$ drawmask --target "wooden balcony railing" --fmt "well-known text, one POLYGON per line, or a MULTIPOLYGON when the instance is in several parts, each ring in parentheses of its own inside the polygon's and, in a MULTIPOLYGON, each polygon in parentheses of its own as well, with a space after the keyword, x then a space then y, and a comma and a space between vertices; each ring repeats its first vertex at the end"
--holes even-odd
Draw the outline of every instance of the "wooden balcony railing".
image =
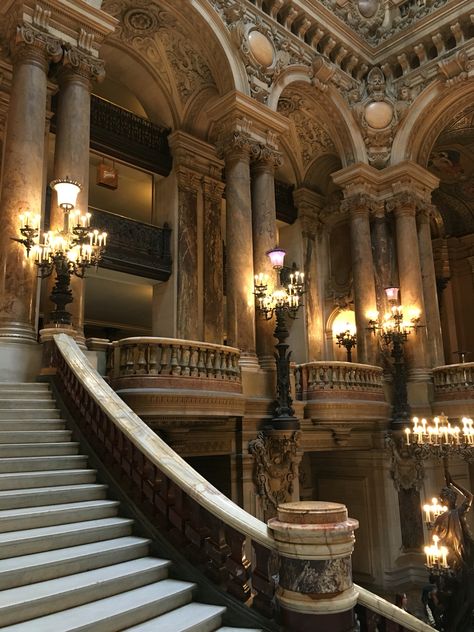
MULTIPOLYGON (((203 389, 208 388, 233 392, 241 392, 241 376, 239 364, 240 353, 238 349, 226 346, 194 341, 153 337, 131 337, 114 342, 109 349, 108 375, 114 382, 126 380, 129 386, 133 385, 133 378, 153 378, 154 385, 171 385, 179 380, 179 388, 203 389)), ((148 385, 153 382, 148 379, 148 385)))
POLYGON ((459 394, 463 392, 467 395, 474 397, 474 362, 464 363, 449 365, 438 367, 433 370, 433 378, 435 391, 436 395, 443 395, 453 393, 459 394))
POLYGON ((369 365, 336 361, 317 361, 296 366, 296 391, 298 399, 312 399, 324 392, 332 391, 369 393, 383 398, 382 368, 369 365))
MULTIPOLYGON (((73 339, 63 334, 54 336, 53 366, 55 370, 55 382, 64 401, 80 429, 95 451, 141 510, 180 551, 188 560, 204 572, 219 588, 250 608, 264 615, 268 621, 265 629, 275 630, 280 629, 274 621, 278 575, 275 571, 278 552, 277 544, 270 529, 262 522, 246 512, 214 487, 181 458, 130 409, 90 365, 73 339), (247 560, 245 552, 251 552, 252 560, 247 560)), ((359 605, 378 614, 379 621, 396 620, 405 631, 430 632, 433 628, 360 587, 356 587, 359 593, 359 605)))

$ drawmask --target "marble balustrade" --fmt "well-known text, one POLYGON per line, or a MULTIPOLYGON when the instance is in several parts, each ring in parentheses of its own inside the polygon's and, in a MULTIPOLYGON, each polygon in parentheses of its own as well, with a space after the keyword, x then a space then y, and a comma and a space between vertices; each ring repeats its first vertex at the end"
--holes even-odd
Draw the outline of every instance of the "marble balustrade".
POLYGON ((321 391, 357 391, 378 394, 383 398, 382 368, 364 364, 335 361, 317 361, 296 366, 296 391, 299 399, 309 399, 321 391))
POLYGON ((186 377, 198 379, 219 380, 240 384, 239 350, 235 348, 219 345, 186 340, 149 337, 134 337, 120 340, 113 343, 108 353, 112 354, 109 363, 108 375, 112 378, 154 376, 162 376, 180 378, 186 377))
POLYGON ((470 391, 474 396, 474 362, 441 366, 433 369, 433 377, 435 392, 437 394, 465 391, 470 391))

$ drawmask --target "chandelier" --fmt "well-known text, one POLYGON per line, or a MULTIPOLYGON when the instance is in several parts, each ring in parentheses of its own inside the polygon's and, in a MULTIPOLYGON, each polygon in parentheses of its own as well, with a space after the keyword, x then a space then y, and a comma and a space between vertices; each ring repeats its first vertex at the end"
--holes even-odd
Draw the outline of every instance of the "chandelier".
POLYGON ((77 182, 67 178, 51 181, 50 187, 56 191, 58 204, 64 214, 62 230, 51 230, 42 233, 40 229, 40 216, 27 211, 19 216, 21 238, 11 238, 24 246, 28 257, 38 267, 40 279, 48 277, 55 271, 56 279, 50 298, 56 306, 51 315, 52 323, 59 325, 71 325, 71 313, 66 310, 66 306, 73 301, 70 280, 72 275, 83 278, 87 269, 91 266, 97 266, 103 257, 107 241, 107 233, 90 227, 91 213, 83 213, 79 210, 74 210, 81 185, 77 182))

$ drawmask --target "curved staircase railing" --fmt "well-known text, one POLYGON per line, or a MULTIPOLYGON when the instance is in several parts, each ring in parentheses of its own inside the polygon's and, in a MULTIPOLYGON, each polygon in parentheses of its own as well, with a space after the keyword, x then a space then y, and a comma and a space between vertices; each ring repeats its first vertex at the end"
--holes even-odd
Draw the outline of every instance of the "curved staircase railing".
MULTIPOLYGON (((84 434, 106 465, 116 473, 127 490, 133 494, 134 500, 180 550, 223 590, 271 620, 275 615, 275 593, 277 585, 277 547, 271 531, 264 523, 245 511, 220 492, 190 466, 148 427, 120 398, 91 366, 73 339, 64 334, 54 336, 55 344, 53 362, 56 384, 84 434), (246 551, 252 551, 252 562, 246 558, 246 551)), ((359 607, 377 614, 379 621, 386 620, 396 621, 404 631, 429 632, 433 628, 370 592, 357 586, 359 607)))

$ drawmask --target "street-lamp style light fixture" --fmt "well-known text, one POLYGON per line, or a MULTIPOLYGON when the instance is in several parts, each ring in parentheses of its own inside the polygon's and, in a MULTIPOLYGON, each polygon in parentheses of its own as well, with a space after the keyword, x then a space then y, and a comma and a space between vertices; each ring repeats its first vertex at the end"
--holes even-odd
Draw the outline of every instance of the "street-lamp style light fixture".
POLYGON ((286 322, 286 315, 293 319, 297 317, 298 311, 302 304, 301 299, 304 292, 304 274, 296 270, 290 272, 287 283, 282 283, 281 274, 285 253, 281 248, 276 247, 266 253, 278 275, 280 286, 274 289, 270 289, 268 276, 261 273, 255 276, 254 292, 258 311, 267 321, 276 315, 276 327, 273 335, 279 341, 276 345, 277 397, 275 416, 272 421, 275 429, 298 429, 298 422, 294 414, 290 392, 290 360, 291 352, 287 352, 289 346, 286 342, 289 333, 286 322))
POLYGON ((334 324, 333 330, 337 343, 338 347, 343 347, 346 349, 347 357, 347 362, 352 362, 352 348, 356 346, 357 342, 356 327, 354 323, 346 322, 347 323, 338 322, 334 324))
POLYGON ((40 232, 40 216, 27 211, 20 216, 20 230, 21 238, 11 238, 25 246, 28 258, 32 258, 38 267, 40 277, 45 278, 56 272, 56 281, 49 299, 56 305, 51 315, 52 322, 57 325, 71 325, 71 314, 66 310, 66 306, 73 301, 70 279, 73 274, 83 279, 88 267, 98 265, 103 256, 107 239, 107 233, 90 228, 91 213, 74 212, 77 196, 81 188, 80 184, 67 178, 55 180, 50 185, 57 193, 58 204, 64 212, 63 230, 40 232))
POLYGON ((385 289, 386 296, 390 306, 389 310, 381 317, 377 311, 367 313, 368 320, 368 327, 374 334, 378 333, 386 346, 391 348, 391 354, 394 360, 394 400, 392 418, 395 424, 405 423, 410 417, 410 408, 407 401, 406 370, 404 358, 404 345, 411 333, 421 326, 419 323, 421 312, 418 308, 408 307, 398 304, 399 287, 390 287, 385 289))

